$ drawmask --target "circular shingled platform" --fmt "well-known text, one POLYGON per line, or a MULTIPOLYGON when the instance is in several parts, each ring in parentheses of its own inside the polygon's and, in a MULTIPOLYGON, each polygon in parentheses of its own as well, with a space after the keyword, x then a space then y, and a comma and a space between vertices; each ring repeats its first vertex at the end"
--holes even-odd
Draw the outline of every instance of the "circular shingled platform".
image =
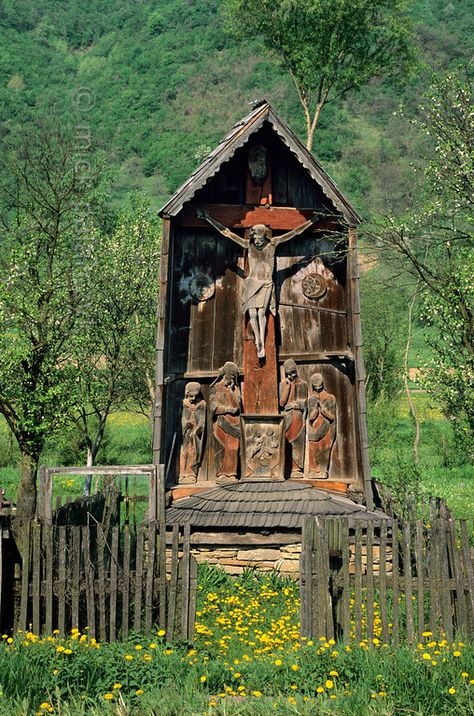
POLYGON ((176 501, 166 511, 166 524, 189 524, 194 527, 203 528, 239 528, 272 530, 282 528, 301 528, 305 517, 310 516, 335 517, 348 518, 350 522, 357 519, 381 521, 388 518, 383 512, 373 512, 345 497, 319 490, 308 485, 291 481, 277 482, 240 481, 239 483, 214 487, 210 489, 176 501))

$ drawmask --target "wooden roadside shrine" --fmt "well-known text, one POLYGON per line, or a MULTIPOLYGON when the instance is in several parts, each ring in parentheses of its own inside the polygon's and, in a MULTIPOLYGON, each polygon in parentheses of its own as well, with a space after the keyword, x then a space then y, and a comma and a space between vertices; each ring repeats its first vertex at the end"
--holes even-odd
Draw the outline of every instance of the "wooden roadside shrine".
POLYGON ((179 488, 181 495, 240 480, 307 480, 319 488, 360 495, 369 509, 373 508, 368 458, 364 377, 359 307, 356 228, 359 216, 313 156, 303 146, 267 101, 261 102, 247 117, 240 121, 162 209, 163 225, 157 353, 157 396, 154 414, 154 464, 164 464, 168 488, 179 488))

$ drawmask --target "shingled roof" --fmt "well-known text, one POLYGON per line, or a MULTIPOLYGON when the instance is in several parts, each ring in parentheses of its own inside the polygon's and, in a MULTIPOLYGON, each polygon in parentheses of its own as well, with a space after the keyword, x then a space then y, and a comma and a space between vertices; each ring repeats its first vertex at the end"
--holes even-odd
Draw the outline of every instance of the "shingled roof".
POLYGON ((256 529, 289 528, 301 528, 305 517, 311 515, 347 517, 351 521, 357 519, 384 521, 388 517, 383 513, 369 512, 366 507, 357 504, 345 497, 319 490, 307 484, 290 481, 274 482, 243 481, 238 483, 222 486, 217 486, 206 491, 177 501, 166 512, 166 524, 189 524, 194 527, 207 528, 243 528, 256 529))
POLYGON ((197 191, 203 187, 218 171, 223 163, 233 157, 237 149, 243 146, 253 134, 261 128, 266 121, 279 136, 287 147, 320 187, 325 195, 331 202, 337 212, 341 213, 345 221, 352 226, 360 223, 360 217, 333 181, 314 157, 299 140, 267 101, 263 100, 248 116, 237 122, 231 130, 193 173, 159 212, 161 216, 176 216, 181 210, 184 204, 192 199, 197 191))

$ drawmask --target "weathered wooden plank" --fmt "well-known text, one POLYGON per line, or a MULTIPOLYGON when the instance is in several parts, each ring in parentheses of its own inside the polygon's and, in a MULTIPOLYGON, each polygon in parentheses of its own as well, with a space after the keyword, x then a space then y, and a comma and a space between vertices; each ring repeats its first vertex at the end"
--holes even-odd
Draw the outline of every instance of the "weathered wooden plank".
POLYGON ((58 548, 59 552, 58 557, 58 582, 57 586, 58 602, 58 629, 61 635, 65 635, 66 629, 66 561, 67 539, 67 532, 68 528, 66 526, 58 527, 58 548))
POLYGON ((33 523, 32 528, 33 548, 32 552, 33 556, 32 561, 32 593, 33 633, 39 635, 41 632, 41 571, 41 549, 42 527, 41 523, 33 523))
POLYGON ((54 578, 53 569, 53 528, 51 524, 45 524, 43 528, 44 562, 44 594, 45 612, 44 633, 51 636, 53 629, 53 582, 54 578))
POLYGON ((117 605, 118 569, 119 535, 119 528, 115 525, 112 529, 111 553, 110 560, 110 598, 109 603, 110 607, 109 612, 109 638, 110 642, 114 642, 116 640, 117 630, 117 605))
POLYGON ((424 577, 424 553, 423 549, 424 539, 424 527, 422 521, 419 519, 416 523, 415 550, 415 557, 416 575, 417 581, 416 585, 417 599, 417 612, 418 616, 417 623, 417 629, 418 639, 421 640, 423 632, 425 631, 425 611, 424 604, 425 600, 424 577))
POLYGON ((131 539, 130 530, 127 524, 124 529, 124 542, 123 565, 122 590, 122 623, 121 627, 122 637, 125 641, 128 637, 129 631, 129 621, 130 617, 129 613, 130 603, 130 569, 131 547, 131 539))
POLYGON ((158 538, 158 603, 159 607, 158 620, 158 624, 162 629, 166 629, 167 618, 166 615, 167 588, 166 569, 166 525, 164 521, 159 523, 158 538))
POLYGON ((314 545, 313 540, 313 517, 306 517, 303 523, 302 540, 302 551, 300 561, 300 578, 302 602, 301 636, 308 638, 313 637, 312 630, 313 589, 314 583, 312 572, 312 562, 314 545))
POLYGON ((181 639, 188 639, 189 629, 189 610, 190 584, 190 525, 186 524, 184 528, 183 543, 182 569, 181 588, 181 595, 182 599, 181 606, 181 639))
POLYGON ((388 643, 389 635, 388 623, 387 586, 387 522, 382 522, 380 529, 380 554, 379 577, 379 597, 380 613, 382 632, 382 640, 384 644, 388 643))
POLYGON ((437 634, 438 625, 440 617, 440 600, 438 590, 438 583, 441 579, 440 574, 440 564, 438 552, 439 546, 437 536, 437 524, 436 519, 432 518, 434 501, 430 499, 430 521, 429 544, 429 582, 430 604, 430 629, 433 634, 437 634))
POLYGON ((438 532, 441 573, 441 609, 445 633, 448 641, 452 642, 454 637, 451 587, 449 583, 448 543, 448 529, 447 521, 442 518, 438 518, 439 527, 438 532))
MULTIPOLYGON (((174 639, 175 630, 176 606, 178 584, 179 550, 179 525, 173 525, 172 537, 171 560, 171 569, 169 595, 167 620, 166 625, 167 639, 169 643, 174 639)), ((162 615, 160 613, 160 621, 162 615)))
POLYGON ((373 522, 368 521, 366 526, 367 532, 367 617, 367 636, 370 647, 373 647, 374 631, 374 561, 373 557, 374 539, 374 527, 373 522))
POLYGON ((448 538, 450 562, 450 572, 453 576, 456 584, 455 600, 454 604, 455 624, 457 633, 462 637, 467 636, 469 628, 466 599, 465 594, 465 587, 460 552, 457 545, 457 540, 456 529, 454 520, 450 519, 448 522, 448 538))
POLYGON ((342 537, 341 541, 342 551, 342 566, 343 582, 342 603, 341 607, 342 613, 342 618, 343 640, 345 645, 349 645, 350 637, 350 577, 349 570, 350 554, 349 531, 349 526, 348 521, 345 517, 342 524, 342 537))
POLYGON ((362 639, 362 524, 358 519, 355 526, 355 582, 354 605, 355 635, 357 643, 360 643, 362 639))
POLYGON ((80 629, 80 616, 79 612, 80 592, 81 562, 81 529, 78 525, 71 528, 71 557, 70 561, 71 567, 71 626, 76 629, 80 629))
POLYGON ((82 546, 83 556, 84 576, 86 599, 87 620, 89 631, 89 637, 96 638, 95 600, 94 587, 94 567, 91 552, 91 528, 85 525, 82 529, 82 546))
POLYGON ((328 639, 334 639, 335 637, 332 595, 330 587, 330 573, 329 550, 328 521, 324 519, 321 524, 322 532, 322 550, 323 568, 325 591, 325 597, 324 601, 325 607, 325 633, 328 639))
POLYGON ((460 520, 460 533, 463 565, 467 591, 467 609, 469 617, 469 635, 474 634, 474 570, 472 556, 472 551, 470 545, 466 520, 460 520))
POLYGON ((150 633, 152 628, 153 608, 153 592, 155 568, 156 542, 156 525, 150 525, 148 531, 148 553, 146 573, 145 594, 145 629, 146 633, 150 633))
POLYGON ((392 525, 392 550, 393 556, 392 579, 392 592, 393 596, 392 615, 392 641, 394 645, 399 645, 400 626, 399 621, 400 617, 399 600, 399 571, 400 567, 399 560, 399 530, 397 521, 395 518, 392 525))
POLYGON ((97 556, 98 578, 98 599, 99 621, 99 636, 101 641, 107 641, 106 611, 106 586, 105 582, 106 578, 105 573, 105 536, 102 528, 98 526, 97 533, 97 556))
POLYGON ((404 522, 403 533, 403 567, 404 575, 405 597, 406 621, 406 625, 407 639, 410 644, 414 639, 413 601, 411 558, 411 527, 410 522, 404 522))
POLYGON ((189 593, 188 616, 188 640, 193 641, 194 637, 196 614, 198 583, 197 572, 198 568, 196 559, 192 554, 190 557, 190 588, 189 593))
POLYGON ((134 616, 133 627, 135 632, 140 632, 141 628, 142 612, 142 596, 143 568, 144 554, 143 550, 144 544, 144 535, 143 528, 140 527, 137 531, 136 554, 135 577, 134 602, 134 616))
POLYGON ((18 625, 18 629, 24 632, 26 630, 28 614, 29 596, 30 572, 31 537, 31 524, 27 523, 23 528, 23 543, 24 547, 22 551, 22 575, 21 590, 20 613, 18 625))
POLYGON ((315 595, 317 607, 313 611, 312 634, 318 638, 330 638, 327 634, 327 607, 326 594, 327 586, 325 582, 323 555, 323 547, 322 524, 316 516, 313 520, 314 542, 314 549, 313 553, 314 557, 312 575, 315 585, 315 595))

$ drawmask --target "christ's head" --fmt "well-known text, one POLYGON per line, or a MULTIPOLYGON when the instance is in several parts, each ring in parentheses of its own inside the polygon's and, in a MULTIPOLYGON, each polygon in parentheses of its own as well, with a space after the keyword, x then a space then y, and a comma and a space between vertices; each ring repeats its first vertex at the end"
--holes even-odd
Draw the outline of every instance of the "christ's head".
POLYGON ((258 224, 253 226, 250 230, 250 239, 258 250, 262 250, 271 240, 271 231, 266 225, 262 224, 258 224))

